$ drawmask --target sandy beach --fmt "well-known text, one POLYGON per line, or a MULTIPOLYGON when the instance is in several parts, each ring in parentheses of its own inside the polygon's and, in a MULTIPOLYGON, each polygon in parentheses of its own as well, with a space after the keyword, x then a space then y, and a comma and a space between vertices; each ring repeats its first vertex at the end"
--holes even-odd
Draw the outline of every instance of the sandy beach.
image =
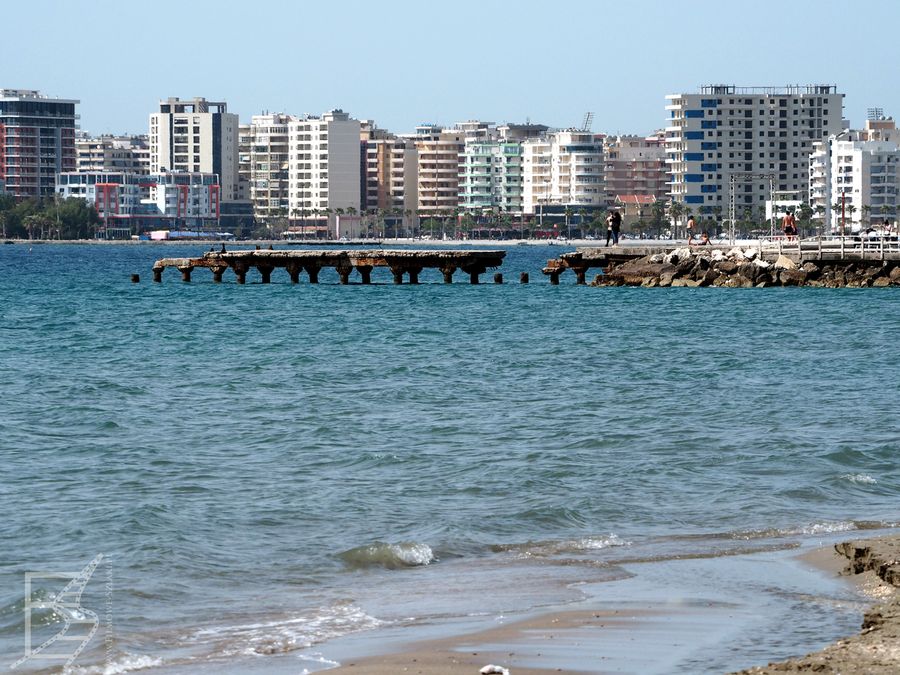
MULTIPOLYGON (((619 672, 684 672, 678 665, 686 652, 709 638, 728 641, 725 625, 732 624, 736 639, 742 631, 753 632, 741 619, 739 608, 700 597, 637 607, 635 603, 548 613, 455 637, 423 641, 386 654, 344 660, 335 673, 410 674, 474 674, 489 663, 506 668, 512 673, 544 674, 563 672, 594 673, 619 672)), ((900 566, 894 564, 900 553, 900 536, 880 539, 848 541, 820 548, 791 558, 796 564, 839 583, 850 584, 865 598, 884 603, 866 611, 863 634, 847 638, 809 656, 740 671, 741 675, 766 675, 783 672, 894 673, 900 671, 900 604, 894 590, 900 574, 900 566)), ((766 574, 772 560, 758 561, 761 573, 766 574)))

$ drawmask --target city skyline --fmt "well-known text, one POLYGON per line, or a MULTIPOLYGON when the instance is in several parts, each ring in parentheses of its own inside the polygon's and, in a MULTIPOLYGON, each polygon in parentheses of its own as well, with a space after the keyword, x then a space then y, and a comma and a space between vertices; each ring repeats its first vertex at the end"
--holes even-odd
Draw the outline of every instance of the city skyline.
MULTIPOLYGON (((552 13, 536 3, 476 3, 464 0, 425 18, 413 3, 393 2, 377 8, 355 1, 335 7, 271 3, 254 15, 236 4, 203 2, 180 5, 164 0, 152 9, 103 1, 76 6, 51 0, 3 9, 11 25, 29 25, 40 15, 43 39, 34 41, 32 31, 13 31, 0 47, 0 58, 10 65, 3 87, 39 90, 48 96, 79 99, 80 127, 91 133, 147 133, 149 116, 161 100, 173 96, 226 101, 243 123, 262 111, 318 114, 336 107, 398 133, 408 133, 424 122, 448 125, 473 118, 499 123, 531 121, 559 128, 580 126, 585 111, 594 112, 594 132, 646 134, 665 126, 665 94, 697 90, 702 84, 773 85, 800 83, 836 84, 846 95, 844 116, 859 127, 868 107, 881 107, 889 116, 900 110, 899 95, 879 82, 880 63, 896 60, 900 48, 893 43, 873 45, 871 22, 849 20, 836 2, 760 2, 751 9, 698 0, 674 9, 664 2, 642 0, 624 7, 570 0, 555 4, 552 13), (733 39, 736 25, 746 39, 733 39)), ((888 25, 900 16, 900 6, 876 1, 867 14, 888 25)))

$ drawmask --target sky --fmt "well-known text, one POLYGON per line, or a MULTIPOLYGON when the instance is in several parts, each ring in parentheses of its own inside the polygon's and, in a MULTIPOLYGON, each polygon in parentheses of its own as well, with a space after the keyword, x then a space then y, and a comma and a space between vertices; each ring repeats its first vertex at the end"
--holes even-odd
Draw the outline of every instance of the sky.
POLYGON ((82 1, 32 0, 3 5, 4 36, 0 43, 0 88, 38 89, 47 96, 80 99, 81 128, 92 133, 147 133, 148 115, 158 109, 159 100, 174 96, 222 101, 245 122, 262 111, 318 114, 337 107, 395 133, 411 133, 421 123, 451 124, 465 120, 542 123, 554 127, 581 126, 586 111, 593 112, 594 132, 647 134, 665 126, 665 94, 697 91, 702 84, 749 86, 835 84, 846 95, 844 115, 855 128, 863 125, 868 107, 882 107, 887 115, 900 115, 900 90, 898 86, 900 1, 871 0, 852 13, 847 3, 830 0, 756 0, 749 2, 698 0, 463 0, 432 2, 335 0, 240 2, 226 0, 82 1))

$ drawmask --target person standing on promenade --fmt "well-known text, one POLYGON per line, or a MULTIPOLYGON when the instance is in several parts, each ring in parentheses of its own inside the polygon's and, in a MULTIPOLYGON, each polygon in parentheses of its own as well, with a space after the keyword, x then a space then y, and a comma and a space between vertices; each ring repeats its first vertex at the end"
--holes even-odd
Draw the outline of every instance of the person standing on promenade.
POLYGON ((693 214, 691 214, 688 219, 686 227, 688 236, 687 242, 689 246, 692 243, 694 235, 696 225, 693 214))
POLYGON ((608 247, 611 238, 614 246, 618 245, 619 235, 621 227, 622 217, 620 213, 615 209, 607 218, 607 233, 606 246, 608 247))
POLYGON ((797 233, 798 233, 795 218, 792 212, 788 211, 785 215, 782 221, 782 226, 785 238, 789 241, 796 237, 797 233))

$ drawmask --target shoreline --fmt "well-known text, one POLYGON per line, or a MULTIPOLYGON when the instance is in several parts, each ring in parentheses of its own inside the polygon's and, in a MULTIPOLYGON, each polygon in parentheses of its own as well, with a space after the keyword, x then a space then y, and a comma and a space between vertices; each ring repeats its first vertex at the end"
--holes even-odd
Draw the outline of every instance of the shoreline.
MULTIPOLYGON (((854 644, 863 638, 868 645, 875 631, 839 641, 805 658, 789 658, 779 664, 735 670, 735 660, 727 655, 729 645, 752 638, 763 622, 766 630, 781 635, 786 622, 806 621, 805 633, 817 633, 815 616, 797 617, 798 609, 785 608, 781 622, 739 594, 731 599, 704 589, 701 575, 690 589, 674 585, 668 589, 636 584, 637 594, 628 587, 617 593, 605 593, 608 581, 595 585, 600 590, 583 603, 513 619, 501 624, 441 634, 424 639, 400 635, 404 629, 399 628, 385 640, 376 635, 354 637, 336 642, 322 650, 330 660, 341 664, 331 672, 382 675, 399 672, 459 675, 476 673, 489 663, 530 675, 563 672, 670 672, 706 662, 707 651, 722 660, 719 672, 737 672, 743 675, 769 675, 779 672, 800 672, 819 657, 846 673, 884 673, 900 671, 900 647, 896 647, 883 670, 874 669, 856 649, 843 647, 844 655, 834 654, 835 645, 854 644), (670 594, 679 596, 673 603, 670 594)), ((888 617, 881 642, 893 642, 900 626, 900 602, 890 587, 872 580, 874 573, 850 576, 844 573, 849 552, 872 549, 866 542, 885 542, 900 553, 900 534, 872 540, 854 540, 828 545, 824 542, 798 555, 797 551, 782 551, 783 555, 741 556, 729 560, 728 567, 738 585, 758 572, 762 583, 769 584, 780 578, 786 593, 796 593, 807 604, 833 612, 850 613, 857 626, 862 605, 890 595, 892 612, 873 607, 866 611, 866 622, 872 623, 872 616, 888 617), (823 588, 831 586, 822 597, 791 588, 799 574, 814 577, 823 588), (838 599, 828 596, 839 585, 857 600, 838 599)), ((675 560, 669 567, 684 565, 689 570, 714 570, 722 574, 721 558, 702 561, 675 560)), ((791 645, 775 640, 783 654, 790 653, 791 645)), ((869 556, 876 567, 884 557, 869 556)), ((670 569, 658 575, 663 584, 670 569)), ((845 634, 831 627, 830 635, 845 634)), ((765 654, 749 660, 765 661, 765 654)), ((807 607, 798 612, 814 615, 807 607)))
MULTIPOLYGON (((575 607, 545 612, 486 628, 433 639, 403 641, 398 635, 385 643, 373 638, 349 651, 350 658, 327 657, 342 663, 331 671, 337 674, 364 673, 376 675, 404 672, 426 675, 472 675, 489 664, 507 668, 513 674, 540 675, 563 672, 671 672, 684 667, 683 653, 669 653, 678 642, 686 643, 702 657, 702 641, 712 633, 710 644, 727 647, 731 633, 744 639, 751 630, 737 605, 692 596, 689 591, 680 603, 629 603, 622 594, 608 602, 598 595, 575 607), (733 621, 738 628, 722 628, 733 621)), ((900 535, 887 535, 876 539, 844 541, 789 555, 788 561, 811 574, 818 575, 823 586, 838 582, 872 602, 887 599, 887 603, 866 609, 862 634, 842 639, 806 656, 732 672, 742 675, 770 675, 819 669, 824 664, 823 672, 887 674, 900 671, 900 599, 893 589, 900 581, 900 565, 885 565, 900 555, 900 535), (876 578, 877 569, 891 569, 893 585, 876 578)), ((754 559, 748 563, 756 568, 771 567, 772 559, 754 559)), ((795 608, 787 613, 788 619, 799 611, 795 608)), ((790 579, 789 568, 779 572, 790 579)), ((726 664, 720 672, 731 671, 726 664)), ((761 574, 773 574, 770 568, 761 574)))

